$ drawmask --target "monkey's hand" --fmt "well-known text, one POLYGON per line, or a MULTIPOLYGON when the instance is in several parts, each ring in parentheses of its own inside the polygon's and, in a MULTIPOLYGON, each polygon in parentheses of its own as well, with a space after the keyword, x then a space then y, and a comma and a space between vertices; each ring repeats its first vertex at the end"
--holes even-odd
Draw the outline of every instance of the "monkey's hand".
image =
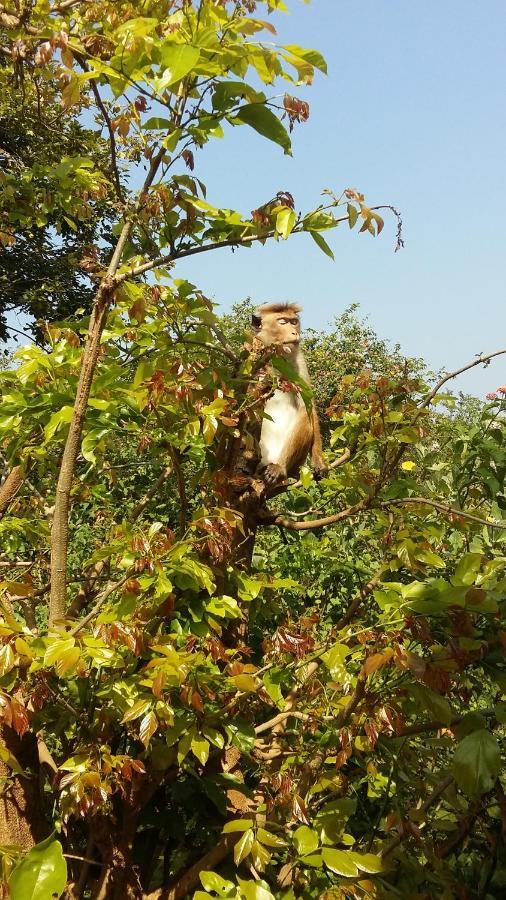
POLYGON ((266 466, 261 473, 262 478, 267 487, 274 487, 279 482, 287 478, 286 470, 280 464, 271 463, 266 466))

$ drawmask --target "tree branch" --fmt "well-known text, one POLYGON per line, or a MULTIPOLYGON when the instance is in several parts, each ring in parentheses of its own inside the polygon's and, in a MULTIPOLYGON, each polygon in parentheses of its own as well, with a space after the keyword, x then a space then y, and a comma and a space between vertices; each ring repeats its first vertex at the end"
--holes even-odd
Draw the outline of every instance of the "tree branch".
POLYGON ((227 855, 241 837, 241 833, 232 833, 223 836, 213 848, 183 874, 176 879, 172 885, 143 895, 143 900, 182 900, 199 881, 200 872, 208 870, 213 870, 227 855))
MULTIPOLYGON (((420 411, 429 406, 432 401, 441 388, 449 381, 455 378, 459 375, 481 364, 487 365, 494 358, 500 355, 506 354, 506 348, 486 355, 481 354, 473 361, 454 371, 443 376, 422 402, 419 407, 420 411)), ((414 421, 419 417, 419 413, 414 421)))
POLYGON ((5 515, 12 501, 21 487, 25 479, 24 468, 19 465, 12 468, 1 485, 0 488, 0 520, 5 515))
POLYGON ((98 615, 101 609, 111 594, 118 590, 127 582, 130 577, 130 572, 124 576, 119 581, 109 584, 99 596, 92 610, 71 629, 69 633, 70 636, 74 636, 86 626, 91 621, 98 615))
POLYGON ((319 519, 310 520, 299 522, 281 515, 272 514, 270 517, 266 517, 261 520, 259 524, 266 525, 275 525, 280 526, 288 530, 301 531, 309 530, 323 527, 336 523, 352 516, 370 507, 373 501, 373 497, 368 497, 351 506, 332 515, 319 519))
MULTIPOLYGON (((121 262, 122 255, 135 221, 135 214, 125 221, 105 276, 98 289, 93 308, 85 348, 83 354, 79 379, 72 418, 62 458, 57 486, 53 522, 51 534, 51 591, 49 609, 49 626, 53 624, 55 620, 64 616, 66 604, 66 575, 68 547, 70 495, 77 457, 80 450, 82 431, 92 384, 99 355, 101 338, 107 319, 108 312, 117 284, 116 274, 121 262)), ((151 186, 165 152, 163 148, 152 159, 149 171, 136 202, 134 213, 140 209, 144 192, 151 186)))
MULTIPOLYGON (((111 158, 111 167, 115 189, 118 199, 122 202, 124 198, 118 169, 116 143, 114 131, 110 117, 100 94, 96 80, 91 77, 90 85, 97 104, 101 112, 109 134, 109 138, 111 158)), ((89 72, 89 67, 85 59, 79 55, 75 56, 84 72, 89 72)))
POLYGON ((430 506, 439 511, 469 520, 485 526, 493 528, 506 529, 506 521, 502 522, 494 519, 490 521, 437 501, 421 497, 405 497, 381 502, 380 506, 387 508, 393 506, 409 505, 409 504, 430 506))
MULTIPOLYGON (((453 782, 454 780, 453 776, 449 775, 438 785, 434 789, 427 800, 421 805, 420 810, 423 813, 427 813, 432 806, 439 800, 442 795, 453 782)), ((380 856, 384 859, 390 855, 410 834, 405 830, 403 833, 394 838, 390 844, 380 852, 380 856)))
POLYGON ((333 629, 338 631, 345 627, 354 618, 364 599, 372 593, 380 581, 386 569, 382 566, 372 577, 368 583, 362 587, 358 594, 354 597, 346 611, 339 621, 336 624, 333 629))
POLYGON ((171 473, 173 469, 173 465, 171 463, 164 468, 156 481, 134 508, 129 517, 129 522, 134 522, 137 520, 151 500, 160 489, 167 478, 171 473))

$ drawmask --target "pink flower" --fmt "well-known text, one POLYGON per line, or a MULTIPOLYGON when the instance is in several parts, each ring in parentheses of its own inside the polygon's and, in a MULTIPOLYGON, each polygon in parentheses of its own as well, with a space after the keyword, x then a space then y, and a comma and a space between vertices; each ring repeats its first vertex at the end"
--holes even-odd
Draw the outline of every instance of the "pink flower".
POLYGON ((497 388, 497 392, 501 394, 506 395, 506 385, 503 385, 497 388))
POLYGON ((495 392, 490 392, 486 394, 486 399, 492 401, 498 399, 498 394, 495 392))

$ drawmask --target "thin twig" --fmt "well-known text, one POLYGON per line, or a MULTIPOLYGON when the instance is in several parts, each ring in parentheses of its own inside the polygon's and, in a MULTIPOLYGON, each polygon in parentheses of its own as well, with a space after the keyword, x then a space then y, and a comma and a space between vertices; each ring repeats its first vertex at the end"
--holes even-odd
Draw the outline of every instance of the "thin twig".
POLYGON ((413 504, 416 505, 426 505, 444 513, 472 521, 484 526, 493 528, 506 529, 506 521, 502 522, 495 519, 491 520, 484 519, 475 515, 443 503, 422 497, 405 497, 381 502, 380 507, 387 507, 413 504))
MULTIPOLYGON (((421 806, 419 811, 426 814, 432 806, 439 800, 442 795, 453 782, 454 780, 453 776, 449 775, 438 785, 434 789, 427 800, 421 806)), ((383 859, 387 857, 410 835, 405 829, 403 833, 396 836, 387 847, 380 851, 380 855, 383 859)))
MULTIPOLYGON (((475 360, 450 373, 444 375, 418 407, 420 411, 429 406, 436 395, 445 384, 459 375, 481 364, 486 365, 494 358, 500 355, 506 354, 506 348, 489 354, 479 354, 475 360)), ((419 417, 419 413, 414 421, 419 417)))
POLYGON ((69 631, 70 636, 74 636, 80 631, 96 617, 111 594, 122 587, 127 582, 130 577, 130 572, 118 581, 110 584, 99 596, 92 610, 69 631))
POLYGON ((172 463, 164 468, 156 481, 134 508, 129 517, 129 522, 134 522, 137 520, 151 500, 160 489, 167 478, 172 473, 173 468, 172 463))

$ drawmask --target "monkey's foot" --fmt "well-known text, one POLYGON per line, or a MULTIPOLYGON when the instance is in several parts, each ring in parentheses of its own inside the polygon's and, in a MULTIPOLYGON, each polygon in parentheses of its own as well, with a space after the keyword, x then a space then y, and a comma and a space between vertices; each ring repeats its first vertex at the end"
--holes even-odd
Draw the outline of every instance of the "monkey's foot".
POLYGON ((287 476, 284 468, 277 464, 271 463, 266 466, 261 473, 261 476, 266 486, 271 487, 275 486, 280 481, 284 480, 287 476))
POLYGON ((324 463, 320 464, 315 464, 313 467, 313 472, 315 480, 319 481, 327 475, 329 471, 329 467, 324 463))

